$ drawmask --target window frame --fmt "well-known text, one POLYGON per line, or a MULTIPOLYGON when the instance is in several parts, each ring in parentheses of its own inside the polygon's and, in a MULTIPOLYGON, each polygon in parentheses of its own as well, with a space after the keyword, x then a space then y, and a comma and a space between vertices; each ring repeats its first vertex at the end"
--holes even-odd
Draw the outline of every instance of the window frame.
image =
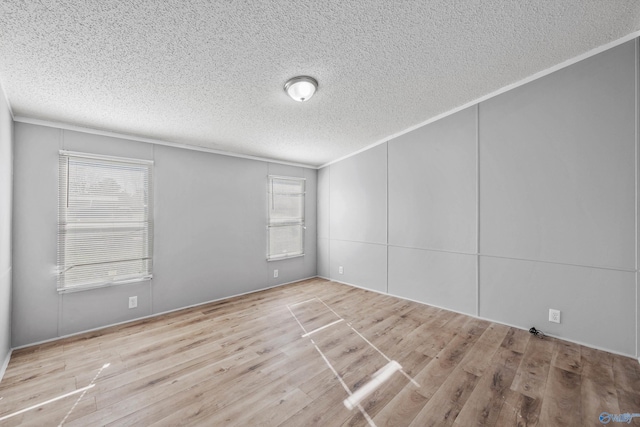
POLYGON ((266 258, 269 262, 295 258, 305 256, 306 214, 306 178, 298 177, 275 175, 268 175, 267 180, 267 219, 266 258), (300 182, 303 190, 299 193, 290 193, 301 195, 302 199, 301 206, 301 216, 298 221, 294 221, 279 223, 272 222, 270 205, 272 205, 272 201, 275 194, 272 190, 274 180, 286 180, 300 182), (274 227, 286 227, 289 226, 301 226, 301 239, 300 252, 289 254, 275 256, 271 254, 271 236, 270 229, 274 227))
MULTIPOLYGON (((63 150, 59 150, 58 204, 57 255, 56 261, 57 265, 57 292, 62 293, 67 293, 140 282, 153 279, 153 239, 154 226, 153 219, 154 209, 153 160, 139 159, 95 154, 63 150), (69 162, 70 158, 91 160, 97 163, 103 162, 101 167, 112 165, 131 165, 146 168, 146 197, 145 219, 141 221, 131 221, 142 223, 146 239, 141 247, 146 256, 140 259, 148 262, 146 271, 137 276, 124 279, 106 280, 98 282, 92 282, 72 284, 65 284, 64 273, 74 267, 65 264, 65 255, 64 251, 69 243, 67 231, 74 228, 67 225, 74 223, 67 220, 67 214, 66 205, 69 200, 69 162)), ((92 224, 81 227, 90 230, 104 228, 99 226, 99 221, 92 224)))

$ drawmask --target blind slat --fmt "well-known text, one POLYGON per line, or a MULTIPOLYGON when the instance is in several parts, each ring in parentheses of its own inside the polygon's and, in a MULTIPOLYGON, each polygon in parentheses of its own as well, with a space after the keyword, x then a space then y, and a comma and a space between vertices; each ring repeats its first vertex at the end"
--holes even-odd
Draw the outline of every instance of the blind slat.
POLYGON ((305 198, 305 180, 300 178, 294 178, 270 176, 268 182, 268 209, 269 213, 268 224, 268 240, 267 259, 271 260, 302 255, 304 254, 304 228, 305 214, 304 210, 305 198))
POLYGON ((152 236, 153 232, 152 211, 152 163, 148 161, 137 162, 131 159, 122 159, 67 152, 61 152, 59 165, 58 288, 63 289, 149 277, 152 269, 152 236))

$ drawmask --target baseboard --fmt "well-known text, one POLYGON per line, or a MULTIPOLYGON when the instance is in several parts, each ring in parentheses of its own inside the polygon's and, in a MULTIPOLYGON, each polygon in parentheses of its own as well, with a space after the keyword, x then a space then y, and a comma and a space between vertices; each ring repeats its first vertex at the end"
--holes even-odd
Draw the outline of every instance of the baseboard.
POLYGON ((13 349, 10 349, 3 363, 0 367, 0 384, 2 380, 7 368, 10 361, 11 356, 13 351, 13 349))
POLYGON ((44 344, 79 335, 129 323, 152 318, 175 312, 192 308, 208 304, 255 293, 307 280, 316 278, 319 276, 312 276, 288 282, 233 295, 206 301, 157 313, 154 313, 149 315, 111 324, 105 325, 90 329, 60 336, 36 342, 15 347, 13 350, 18 350, 44 344))
MULTIPOLYGON (((472 317, 477 319, 507 326, 522 330, 528 331, 528 329, 524 327, 499 321, 493 319, 481 317, 476 315, 454 310, 453 309, 424 302, 386 292, 376 290, 345 282, 329 279, 334 282, 361 289, 380 294, 390 296, 404 300, 413 302, 425 305, 472 317)), ((546 336, 569 342, 609 353, 636 359, 636 356, 586 343, 560 336, 549 334, 543 331, 546 336)), ((639 364, 640 362, 640 358, 638 358, 639 364)))
MULTIPOLYGON (((346 282, 343 282, 322 276, 317 275, 301 279, 251 291, 208 301, 145 316, 138 318, 99 327, 87 330, 28 344, 11 349, 5 360, 0 368, 0 381, 1 381, 9 363, 13 350, 21 349, 43 344, 86 333, 100 330, 132 322, 151 318, 212 303, 255 293, 307 280, 316 279, 322 279, 364 290, 405 300, 449 311, 482 320, 500 324, 522 330, 528 330, 520 326, 511 324, 458 311, 445 307, 434 305, 389 293, 372 289, 346 282)), ((564 337, 546 334, 551 337, 595 349, 622 356, 635 358, 635 356, 570 339, 564 337)), ((638 361, 640 364, 640 357, 638 361)))

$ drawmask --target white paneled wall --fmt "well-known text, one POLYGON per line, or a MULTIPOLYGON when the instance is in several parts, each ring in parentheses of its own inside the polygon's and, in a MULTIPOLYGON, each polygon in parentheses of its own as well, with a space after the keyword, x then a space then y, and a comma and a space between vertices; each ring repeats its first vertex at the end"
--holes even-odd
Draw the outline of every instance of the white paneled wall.
POLYGON ((329 229, 324 233, 318 271, 328 271, 332 279, 524 328, 534 326, 559 337, 627 355, 637 355, 637 312, 636 217, 637 185, 636 82, 637 40, 633 40, 413 131, 320 170, 319 194, 329 193, 329 229), (548 308, 562 310, 562 324, 548 323, 548 308))
POLYGON ((481 103, 479 116, 481 165, 480 172, 481 197, 480 205, 481 253, 488 255, 630 270, 635 270, 635 128, 636 120, 635 97, 635 45, 632 41, 481 103))
POLYGON ((326 278, 330 277, 329 262, 329 242, 330 236, 329 232, 330 206, 330 168, 325 168, 318 171, 317 178, 317 195, 318 199, 317 204, 317 222, 318 238, 317 236, 318 246, 317 253, 318 275, 326 278))
POLYGON ((329 204, 330 218, 330 235, 332 240, 386 244, 387 240, 387 171, 386 167, 387 149, 386 143, 364 152, 357 156, 349 158, 331 167, 329 204))
POLYGON ((409 248, 419 248, 475 254, 477 250, 477 211, 477 163, 476 149, 477 143, 476 107, 467 109, 394 139, 389 145, 388 151, 389 187, 389 245, 409 248))
POLYGON ((77 332, 108 325, 315 276, 317 272, 316 209, 317 170, 226 156, 16 122, 15 129, 14 284, 13 309, 13 347, 21 346, 77 332), (57 173, 58 149, 154 160, 154 278, 150 281, 59 295, 56 290, 57 173), (270 173, 303 177, 307 179, 305 257, 272 262, 266 262, 267 177, 270 173), (138 308, 128 309, 128 296, 137 296, 138 308), (279 269, 279 278, 273 278, 272 269, 279 269))
POLYGON ((0 86, 0 380, 2 376, 11 350, 11 320, 12 264, 11 248, 12 244, 12 215, 13 207, 12 203, 13 177, 13 123, 10 111, 3 91, 0 86))

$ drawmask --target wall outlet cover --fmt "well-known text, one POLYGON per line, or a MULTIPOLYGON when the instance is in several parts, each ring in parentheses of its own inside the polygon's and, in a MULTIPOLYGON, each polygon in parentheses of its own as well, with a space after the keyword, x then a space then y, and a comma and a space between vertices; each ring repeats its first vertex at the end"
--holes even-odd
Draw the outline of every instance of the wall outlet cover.
POLYGON ((560 310, 553 309, 549 309, 549 322, 557 323, 561 323, 561 314, 560 310))
POLYGON ((137 296, 133 296, 129 297, 129 309, 136 308, 137 306, 137 296))
POLYGON ((274 269, 273 273, 273 277, 276 278, 278 277, 279 273, 277 269, 274 269))

